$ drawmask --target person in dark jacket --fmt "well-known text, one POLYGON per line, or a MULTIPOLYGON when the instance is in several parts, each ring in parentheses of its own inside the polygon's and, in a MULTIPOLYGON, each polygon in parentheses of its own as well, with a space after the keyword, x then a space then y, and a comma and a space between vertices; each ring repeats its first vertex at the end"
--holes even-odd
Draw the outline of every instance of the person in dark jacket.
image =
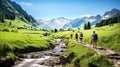
POLYGON ((96 48, 98 37, 98 36, 95 32, 94 30, 93 33, 91 36, 91 37, 93 48, 96 48))
POLYGON ((82 44, 83 37, 83 33, 81 31, 80 33, 80 41, 82 44))
POLYGON ((76 33, 75 36, 77 43, 78 41, 78 33, 76 33))
POLYGON ((73 34, 71 32, 70 36, 71 40, 73 38, 73 34))

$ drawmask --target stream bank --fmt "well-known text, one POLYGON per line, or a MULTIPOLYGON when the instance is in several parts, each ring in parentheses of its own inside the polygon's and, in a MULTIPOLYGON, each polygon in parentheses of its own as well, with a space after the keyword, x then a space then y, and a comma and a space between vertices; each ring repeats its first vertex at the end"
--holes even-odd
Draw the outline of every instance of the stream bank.
POLYGON ((60 57, 62 55, 62 51, 63 53, 66 49, 66 44, 61 40, 63 39, 55 39, 56 43, 55 47, 52 49, 52 48, 49 50, 41 51, 26 53, 22 54, 18 54, 20 55, 18 56, 21 61, 16 61, 15 65, 11 67, 52 67, 50 66, 60 67, 61 66, 60 62, 61 64, 60 57))

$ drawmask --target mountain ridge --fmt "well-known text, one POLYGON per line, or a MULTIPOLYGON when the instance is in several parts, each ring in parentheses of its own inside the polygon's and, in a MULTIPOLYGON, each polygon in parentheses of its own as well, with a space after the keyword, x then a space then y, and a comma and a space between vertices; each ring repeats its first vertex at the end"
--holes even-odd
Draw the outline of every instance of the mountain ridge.
POLYGON ((10 0, 0 0, 0 8, 1 6, 0 11, 0 21, 1 23, 5 23, 6 21, 4 20, 11 20, 12 23, 13 22, 13 25, 14 24, 18 22, 14 22, 12 21, 16 20, 16 19, 19 20, 20 24, 22 21, 23 25, 22 25, 23 27, 26 23, 26 25, 34 26, 38 26, 38 24, 35 19, 24 10, 23 10, 21 6, 15 2, 14 2, 10 0))
MULTIPOLYGON (((55 28, 60 29, 60 28, 64 29, 75 28, 83 28, 84 24, 85 23, 89 21, 91 24, 91 26, 93 26, 97 23, 98 23, 102 20, 111 18, 115 16, 120 13, 120 10, 115 8, 114 8, 111 10, 106 12, 102 15, 91 16, 87 17, 89 16, 85 16, 78 18, 72 19, 67 19, 69 20, 71 21, 67 22, 63 22, 66 23, 60 26, 62 27, 59 27, 59 23, 57 23, 54 21, 52 22, 51 20, 53 20, 57 19, 59 21, 59 18, 64 18, 62 19, 67 20, 66 18, 62 17, 54 18, 53 19, 45 21, 46 22, 42 21, 42 19, 38 22, 40 22, 44 24, 45 22, 46 24, 46 25, 53 29, 55 28), (46 23, 50 23, 47 21, 51 21, 51 23, 50 25, 46 23), (55 26, 56 24, 56 27, 52 27, 51 24, 52 24, 55 26), (108 18, 108 16, 109 16, 109 17, 108 18), (58 26, 57 27, 57 25, 58 25, 58 26)), ((63 21, 60 22, 61 24, 62 22, 63 21)), ((44 28, 44 27, 43 26, 43 28, 44 28)))

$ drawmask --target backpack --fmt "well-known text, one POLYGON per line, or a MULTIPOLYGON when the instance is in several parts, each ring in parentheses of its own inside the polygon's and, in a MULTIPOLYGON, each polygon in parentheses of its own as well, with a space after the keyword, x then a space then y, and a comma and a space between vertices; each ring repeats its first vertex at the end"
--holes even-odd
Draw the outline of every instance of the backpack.
POLYGON ((94 40, 98 40, 98 35, 96 33, 93 37, 94 40))
POLYGON ((80 37, 83 37, 83 33, 80 33, 80 37))
POLYGON ((78 38, 78 34, 76 34, 76 38, 78 38))

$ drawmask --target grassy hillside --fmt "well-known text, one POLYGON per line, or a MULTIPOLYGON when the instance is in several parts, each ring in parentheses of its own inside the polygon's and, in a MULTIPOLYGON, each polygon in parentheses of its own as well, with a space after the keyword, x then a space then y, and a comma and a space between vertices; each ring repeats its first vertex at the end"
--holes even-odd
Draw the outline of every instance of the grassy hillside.
POLYGON ((0 49, 1 47, 0 51, 1 55, 0 53, 0 58, 11 57, 15 57, 14 54, 16 52, 21 53, 33 51, 48 49, 50 46, 54 45, 55 41, 54 43, 54 40, 47 38, 46 38, 42 35, 46 32, 40 31, 26 30, 19 30, 16 32, 7 32, 9 31, 5 32, 0 31, 0 49))
POLYGON ((55 33, 52 35, 51 36, 51 37, 58 38, 70 38, 70 34, 72 33, 73 35, 73 39, 75 39, 75 33, 79 33, 80 31, 83 32, 84 36, 83 40, 86 42, 90 43, 91 41, 91 35, 93 31, 97 31, 95 32, 97 33, 99 38, 98 37, 98 41, 97 45, 100 46, 110 49, 112 49, 118 52, 120 52, 120 47, 119 49, 120 41, 120 33, 119 35, 120 31, 120 23, 116 23, 118 24, 114 24, 113 26, 108 26, 110 25, 106 26, 95 28, 88 30, 84 30, 70 31, 59 32, 55 33))
POLYGON ((74 42, 75 38, 75 34, 81 32, 79 31, 83 32, 84 36, 84 39, 82 39, 86 42, 90 43, 91 41, 91 35, 93 31, 97 31, 95 32, 97 33, 99 38, 97 44, 97 46, 101 46, 109 49, 114 50, 117 52, 120 52, 120 48, 119 47, 120 43, 119 39, 120 41, 120 23, 116 23, 118 24, 114 24, 113 26, 105 26, 97 28, 95 28, 88 30, 82 30, 66 31, 54 33, 50 36, 56 38, 62 38, 66 40, 67 42, 68 40, 68 47, 66 52, 64 53, 69 55, 71 52, 75 52, 73 53, 75 54, 73 58, 71 58, 69 62, 64 65, 66 67, 66 66, 71 67, 112 67, 112 63, 106 59, 109 59, 105 56, 100 55, 96 55, 94 51, 91 49, 83 46, 79 44, 77 44, 74 42), (73 34, 73 39, 70 39, 70 34, 73 34))
POLYGON ((36 21, 32 16, 27 14, 27 12, 22 9, 21 6, 16 3, 11 1, 12 0, 0 0, 0 8, 1 6, 0 11, 0 26, 8 26, 17 27, 26 26, 28 29, 28 26, 31 26, 38 27, 38 23, 36 21))

